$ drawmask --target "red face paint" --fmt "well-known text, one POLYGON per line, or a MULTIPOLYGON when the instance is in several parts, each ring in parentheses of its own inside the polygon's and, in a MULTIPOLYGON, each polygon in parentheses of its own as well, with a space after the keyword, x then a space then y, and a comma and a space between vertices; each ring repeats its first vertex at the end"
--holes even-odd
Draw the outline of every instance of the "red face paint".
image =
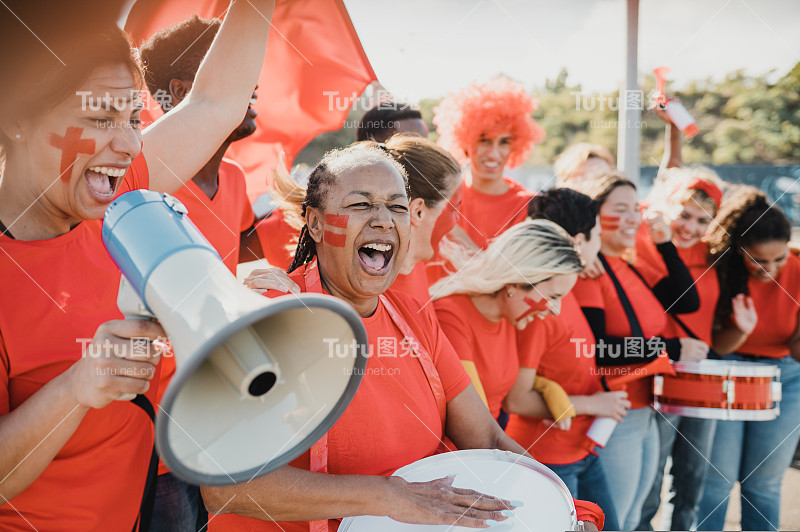
POLYGON ((431 236, 431 244, 435 252, 438 253, 438 248, 439 244, 446 234, 450 232, 457 224, 460 219, 460 214, 457 208, 461 205, 462 191, 462 186, 460 183, 436 221, 431 236))
MULTIPOLYGON (((345 233, 338 233, 325 229, 323 236, 323 242, 334 247, 345 247, 346 237, 345 233)), ((325 224, 331 227, 341 229, 346 229, 349 218, 349 215, 339 215, 325 214, 325 224)))
POLYGON ((546 298, 536 301, 529 297, 525 297, 523 300, 530 308, 521 315, 517 317, 516 321, 518 322, 526 318, 532 314, 536 312, 543 312, 547 311, 549 307, 548 302, 546 298))
POLYGON ((62 150, 60 169, 62 181, 68 181, 70 177, 68 171, 75 161, 79 153, 86 154, 95 154, 96 145, 94 139, 80 139, 84 128, 72 127, 67 127, 66 133, 63 137, 53 133, 49 135, 48 140, 49 144, 54 147, 62 150))
POLYGON ((601 229, 605 231, 614 231, 619 229, 621 217, 614 215, 600 215, 600 219, 601 229))
POLYGON ((339 228, 346 228, 349 219, 349 215, 337 215, 327 214, 325 217, 325 221, 326 225, 328 225, 339 228))

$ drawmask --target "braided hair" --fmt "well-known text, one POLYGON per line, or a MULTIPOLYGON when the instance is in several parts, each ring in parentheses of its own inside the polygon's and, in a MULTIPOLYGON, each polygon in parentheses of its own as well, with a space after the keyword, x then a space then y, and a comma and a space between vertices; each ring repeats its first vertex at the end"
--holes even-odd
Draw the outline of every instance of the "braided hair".
MULTIPOLYGON (((351 171, 384 163, 395 169, 402 177, 406 190, 408 194, 408 178, 404 169, 386 150, 374 145, 363 143, 357 143, 343 149, 337 149, 327 152, 310 174, 308 180, 305 199, 301 203, 301 216, 305 221, 308 207, 319 209, 324 209, 328 187, 335 182, 344 174, 351 171)), ((316 244, 310 234, 307 224, 304 224, 300 232, 298 243, 292 262, 287 270, 288 274, 303 265, 312 261, 317 254, 316 244)))
POLYGON ((749 294, 748 285, 749 276, 742 253, 742 249, 756 244, 777 241, 789 241, 791 237, 791 224, 780 209, 770 205, 765 194, 756 188, 749 186, 736 186, 725 195, 713 228, 709 235, 709 256, 712 264, 716 263, 720 292, 715 315, 716 325, 724 324, 732 312, 732 298, 738 294, 749 294))

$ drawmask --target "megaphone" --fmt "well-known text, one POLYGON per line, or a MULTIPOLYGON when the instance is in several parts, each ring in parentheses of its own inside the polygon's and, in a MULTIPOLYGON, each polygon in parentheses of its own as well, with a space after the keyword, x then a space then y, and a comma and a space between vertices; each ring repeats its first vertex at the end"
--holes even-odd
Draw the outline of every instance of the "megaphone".
POLYGON ((334 425, 355 394, 366 366, 366 331, 357 313, 345 301, 319 294, 288 295, 270 300, 242 286, 224 265, 219 255, 188 218, 185 207, 170 195, 140 189, 121 195, 106 209, 101 238, 123 275, 118 304, 123 314, 158 318, 174 347, 176 371, 160 403, 156 423, 156 445, 161 458, 174 474, 190 483, 200 485, 221 485, 248 481, 279 468, 302 454, 334 425))

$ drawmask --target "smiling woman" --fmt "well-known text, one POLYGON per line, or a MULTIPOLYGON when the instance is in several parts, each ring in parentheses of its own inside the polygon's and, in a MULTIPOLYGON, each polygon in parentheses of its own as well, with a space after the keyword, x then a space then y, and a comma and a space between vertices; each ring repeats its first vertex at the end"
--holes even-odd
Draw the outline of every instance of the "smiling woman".
POLYGON ((525 455, 525 451, 504 434, 483 406, 429 306, 425 309, 409 295, 387 290, 399 272, 408 249, 410 227, 405 171, 386 151, 374 145, 358 144, 328 153, 310 175, 303 210, 304 225, 290 275, 303 291, 326 292, 349 302, 359 313, 368 332, 370 356, 360 389, 338 422, 311 450, 286 467, 241 486, 205 488, 202 493, 210 512, 227 512, 210 520, 210 530, 336 530, 339 518, 358 515, 387 516, 406 523, 461 525, 472 527, 486 527, 512 516, 515 504, 469 490, 455 489, 452 477, 414 484, 391 475, 396 469, 436 453, 446 435, 459 449, 497 448, 525 455), (277 523, 258 522, 269 518, 277 523))
POLYGON ((115 303, 121 275, 101 243, 101 220, 108 205, 121 193, 140 187, 169 193, 177 189, 203 165, 242 118, 265 54, 268 23, 252 9, 271 15, 271 0, 234 4, 200 70, 191 97, 143 134, 139 129, 141 72, 136 55, 123 32, 111 23, 77 27, 60 22, 55 35, 44 35, 59 55, 35 40, 30 50, 1 46, 0 143, 3 159, 0 199, 0 322, 0 496, 7 504, 0 506, 0 529, 75 530, 131 530, 141 524, 139 514, 153 449, 152 402, 156 394, 158 354, 149 341, 165 334, 155 322, 123 318, 115 303), (123 356, 89 357, 100 346, 110 345, 123 356), (134 402, 116 400, 126 394, 141 394, 134 402), (131 347, 147 348, 146 356, 131 347), (20 60, 7 59, 18 51, 20 60))
POLYGON ((516 344, 516 330, 524 330, 533 320, 559 314, 562 298, 572 289, 583 266, 574 241, 564 229, 547 220, 521 222, 505 232, 454 274, 439 281, 430 288, 438 320, 461 360, 473 363, 478 375, 472 380, 485 391, 490 413, 495 419, 499 415, 502 401, 515 383, 519 366, 516 344))

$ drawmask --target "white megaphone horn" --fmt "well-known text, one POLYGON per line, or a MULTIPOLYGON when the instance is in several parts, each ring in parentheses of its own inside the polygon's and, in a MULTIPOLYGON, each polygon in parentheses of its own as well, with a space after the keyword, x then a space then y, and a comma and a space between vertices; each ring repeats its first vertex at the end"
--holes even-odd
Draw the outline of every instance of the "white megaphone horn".
POLYGON ((124 315, 157 318, 173 342, 176 370, 157 411, 156 443, 160 456, 174 474, 195 485, 220 485, 247 481, 277 469, 299 456, 331 428, 355 394, 366 366, 366 331, 358 315, 348 304, 330 296, 316 294, 288 295, 270 300, 242 286, 224 265, 218 254, 187 217, 185 207, 172 196, 139 189, 119 196, 106 211, 102 233, 104 244, 123 275, 118 303, 124 315))

